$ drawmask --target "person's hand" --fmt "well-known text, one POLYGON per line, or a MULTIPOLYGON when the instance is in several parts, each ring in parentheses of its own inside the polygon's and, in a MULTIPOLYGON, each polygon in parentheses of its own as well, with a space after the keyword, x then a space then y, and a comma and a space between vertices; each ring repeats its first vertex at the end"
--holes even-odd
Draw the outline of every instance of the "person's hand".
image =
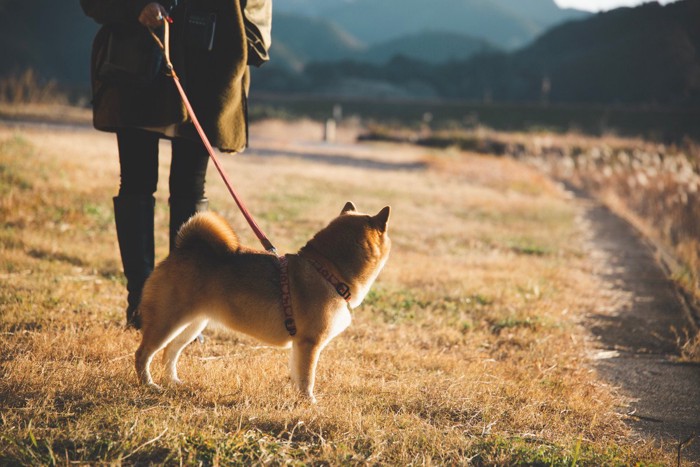
POLYGON ((141 24, 148 27, 154 28, 162 24, 163 20, 167 16, 167 12, 165 8, 160 4, 156 2, 153 2, 146 5, 141 12, 138 19, 141 24))

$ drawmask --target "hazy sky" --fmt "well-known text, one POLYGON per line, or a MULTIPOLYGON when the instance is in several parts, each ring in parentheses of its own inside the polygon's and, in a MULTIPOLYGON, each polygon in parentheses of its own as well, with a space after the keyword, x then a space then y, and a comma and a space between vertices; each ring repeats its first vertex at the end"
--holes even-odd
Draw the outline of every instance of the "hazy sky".
MULTIPOLYGON (((554 0, 561 7, 568 7, 591 11, 596 11, 607 10, 623 6, 633 6, 648 2, 650 0, 554 0)), ((669 3, 674 0, 660 0, 659 3, 664 4, 669 3)))

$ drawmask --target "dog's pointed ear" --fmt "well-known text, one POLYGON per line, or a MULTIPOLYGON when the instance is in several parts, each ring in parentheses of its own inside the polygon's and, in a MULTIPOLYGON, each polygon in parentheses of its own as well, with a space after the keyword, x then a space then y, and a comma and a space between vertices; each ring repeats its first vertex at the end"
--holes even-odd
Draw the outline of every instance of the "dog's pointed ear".
POLYGON ((391 209, 390 206, 385 206, 376 216, 372 217, 371 222, 373 226, 382 232, 386 231, 391 209))
POLYGON ((349 212, 354 212, 357 210, 354 204, 350 201, 348 201, 343 208, 341 212, 341 215, 346 213, 349 212))

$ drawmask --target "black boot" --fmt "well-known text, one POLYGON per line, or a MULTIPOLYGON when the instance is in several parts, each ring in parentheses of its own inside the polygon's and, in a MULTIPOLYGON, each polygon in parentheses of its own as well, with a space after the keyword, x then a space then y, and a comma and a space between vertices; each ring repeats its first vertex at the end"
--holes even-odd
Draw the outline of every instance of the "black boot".
POLYGON ((113 199, 117 233, 124 273, 127 279, 128 305, 126 312, 127 327, 141 328, 141 319, 137 313, 137 309, 140 302, 143 285, 154 268, 154 212, 155 200, 152 196, 130 195, 121 195, 113 199))
POLYGON ((190 217, 199 212, 204 212, 208 210, 208 198, 192 199, 176 197, 170 197, 169 201, 170 209, 170 251, 173 251, 175 247, 177 235, 180 228, 190 217))

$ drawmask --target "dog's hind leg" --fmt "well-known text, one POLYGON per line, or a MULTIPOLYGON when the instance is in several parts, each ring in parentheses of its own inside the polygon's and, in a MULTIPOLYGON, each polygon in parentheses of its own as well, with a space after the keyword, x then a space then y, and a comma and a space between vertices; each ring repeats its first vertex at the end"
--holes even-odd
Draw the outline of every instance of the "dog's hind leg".
POLYGON ((163 360, 167 374, 171 383, 177 384, 181 383, 177 374, 177 362, 181 353, 187 345, 193 341, 204 329, 208 323, 208 319, 201 318, 193 321, 168 344, 164 351, 163 360))
POLYGON ((139 381, 154 388, 160 389, 153 381, 150 370, 150 366, 154 356, 157 352, 165 347, 168 343, 179 335, 190 323, 184 323, 175 327, 167 322, 159 325, 148 325, 148 323, 144 323, 143 334, 141 343, 135 354, 135 365, 139 381))

